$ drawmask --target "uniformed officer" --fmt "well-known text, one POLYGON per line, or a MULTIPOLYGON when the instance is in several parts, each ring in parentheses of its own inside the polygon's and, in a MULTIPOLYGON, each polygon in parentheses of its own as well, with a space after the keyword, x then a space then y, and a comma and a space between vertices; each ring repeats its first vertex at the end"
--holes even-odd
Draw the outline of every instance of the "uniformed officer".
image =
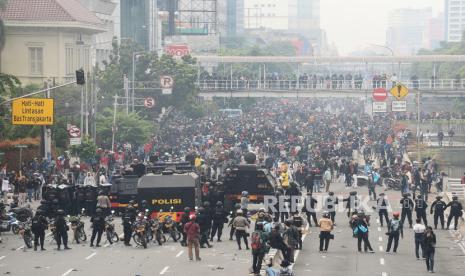
POLYGON ((377 200, 377 206, 380 223, 381 227, 383 227, 383 217, 386 224, 389 224, 389 218, 388 214, 389 202, 385 197, 385 193, 381 193, 380 192, 379 197, 377 200))
POLYGON ((57 216, 55 220, 56 233, 57 249, 60 250, 61 246, 62 242, 64 246, 64 249, 72 249, 68 247, 68 234, 67 236, 68 227, 64 216, 65 214, 64 210, 60 209, 58 210, 57 211, 57 216))
POLYGON ((301 211, 306 213, 308 223, 311 228, 312 225, 311 220, 313 219, 315 226, 318 226, 315 207, 318 202, 317 201, 312 195, 313 194, 309 192, 308 194, 307 192, 307 197, 305 201, 305 203, 301 211))
POLYGON ((334 192, 330 191, 328 194, 328 197, 326 197, 325 204, 325 210, 328 212, 331 219, 333 223, 334 226, 335 224, 336 208, 339 202, 337 197, 335 195, 334 197, 334 192))
POLYGON ((132 233, 132 226, 136 218, 136 210, 132 204, 129 204, 124 213, 122 217, 123 222, 124 240, 124 244, 127 246, 131 246, 130 241, 132 233))
POLYGON ((92 233, 90 247, 94 247, 94 242, 96 236, 97 240, 96 247, 100 247, 100 243, 101 239, 105 226, 105 219, 102 208, 97 208, 95 214, 91 219, 92 227, 92 233))
POLYGON ((346 203, 347 213, 347 217, 351 218, 350 217, 357 213, 360 204, 360 200, 357 195, 357 191, 353 191, 349 193, 349 197, 342 200, 345 202, 348 202, 346 203))
POLYGON ((47 249, 44 248, 45 231, 47 228, 48 224, 46 219, 44 215, 45 213, 42 209, 38 209, 32 221, 31 229, 34 235, 34 251, 36 251, 40 240, 40 246, 42 251, 47 249))
POLYGON ((302 250, 303 240, 302 242, 303 231, 306 225, 306 222, 302 215, 297 212, 296 211, 293 215, 292 219, 293 221, 293 225, 298 229, 299 237, 297 247, 298 250, 302 250))
POLYGON ((462 208, 463 210, 462 204, 458 201, 458 197, 457 196, 453 196, 452 199, 452 201, 447 204, 444 210, 445 210, 449 207, 451 207, 447 222, 447 230, 449 230, 450 224, 452 220, 453 217, 454 219, 454 230, 457 230, 458 222, 458 218, 462 216, 463 215, 462 208))
POLYGON ((427 214, 427 209, 428 205, 426 201, 424 200, 422 195, 418 195, 416 199, 415 200, 415 210, 417 218, 423 220, 425 226, 427 226, 427 217, 426 212, 427 214))
POLYGON ((224 223, 228 223, 227 214, 224 210, 222 201, 217 201, 215 209, 213 213, 212 220, 213 221, 210 239, 211 243, 216 234, 217 234, 217 242, 221 242, 222 231, 224 226, 224 223))
POLYGON ((401 207, 402 205, 401 218, 401 223, 403 226, 405 219, 406 216, 408 220, 409 222, 410 228, 412 228, 413 221, 412 220, 412 211, 414 208, 414 203, 412 199, 410 198, 410 194, 408 193, 404 194, 403 193, 403 197, 400 201, 401 207))
POLYGON ((437 196, 435 201, 432 204, 430 209, 430 213, 433 214, 434 211, 434 224, 436 230, 437 228, 438 222, 438 218, 440 220, 441 224, 441 228, 444 229, 444 210, 446 207, 446 203, 442 200, 442 196, 437 196))

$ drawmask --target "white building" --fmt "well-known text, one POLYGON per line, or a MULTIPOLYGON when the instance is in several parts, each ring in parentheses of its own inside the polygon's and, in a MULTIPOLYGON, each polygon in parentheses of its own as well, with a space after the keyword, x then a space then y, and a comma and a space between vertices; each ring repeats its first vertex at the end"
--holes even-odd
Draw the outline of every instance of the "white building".
POLYGON ((462 39, 462 34, 465 29, 465 0, 445 0, 445 34, 447 42, 460 42, 462 39))
MULTIPOLYGON (((245 11, 244 12, 244 23, 245 29, 258 29, 262 28, 276 30, 289 30, 289 1, 293 2, 297 0, 282 1, 284 0, 247 0, 244 4, 245 11)), ((292 2, 290 6, 293 6, 292 2)))
POLYGON ((426 8, 424 9, 399 9, 389 12, 388 21, 388 28, 386 32, 386 45, 393 50, 396 55, 414 55, 422 48, 424 39, 423 38, 425 31, 429 28, 429 23, 432 17, 432 8, 426 8))

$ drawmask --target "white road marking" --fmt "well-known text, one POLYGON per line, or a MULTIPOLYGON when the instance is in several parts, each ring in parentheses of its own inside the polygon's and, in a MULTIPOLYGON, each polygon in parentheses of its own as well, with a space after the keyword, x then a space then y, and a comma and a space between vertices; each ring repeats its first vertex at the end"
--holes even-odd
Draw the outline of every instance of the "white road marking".
POLYGON ((122 234, 120 234, 119 237, 120 239, 124 239, 124 233, 122 234))
POLYGON ((379 217, 377 220, 376 220, 379 225, 380 222, 379 217))
POLYGON ((379 251, 382 252, 383 252, 383 246, 379 246, 379 251))
POLYGON ((385 265, 385 261, 384 258, 380 258, 380 263, 381 265, 385 265))
POLYGON ((382 231, 381 227, 379 227, 377 228, 380 233, 382 231))
POLYGON ((109 247, 110 245, 110 243, 108 243, 103 246, 105 247, 109 247))
POLYGON ((15 250, 18 251, 24 248, 25 246, 24 245, 20 247, 15 250))
POLYGON ((71 273, 74 269, 70 268, 72 269, 70 269, 64 273, 63 272, 62 276, 66 276, 71 273))
POLYGON ((169 268, 169 266, 166 266, 160 273, 160 275, 162 275, 166 273, 169 268))
POLYGON ((184 252, 182 249, 176 256, 176 258, 180 257, 184 252))
POLYGON ((383 241, 383 238, 381 236, 378 238, 380 243, 381 242, 383 241))
POLYGON ((384 276, 388 276, 389 275, 385 272, 381 272, 383 273, 380 275, 384 276))
POLYGON ((0 256, 0 260, 4 259, 6 256, 0 256))
POLYGON ((97 254, 97 252, 95 252, 85 258, 87 260, 89 260, 97 254))

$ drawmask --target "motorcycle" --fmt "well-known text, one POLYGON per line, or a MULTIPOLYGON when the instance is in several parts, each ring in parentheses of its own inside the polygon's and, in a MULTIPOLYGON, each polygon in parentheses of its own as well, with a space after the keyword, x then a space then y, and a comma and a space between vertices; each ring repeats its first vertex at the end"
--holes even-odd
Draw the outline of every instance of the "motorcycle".
POLYGON ((106 217, 105 222, 105 230, 108 242, 111 244, 113 244, 113 242, 118 242, 119 240, 119 238, 116 232, 115 231, 115 226, 113 222, 113 217, 115 212, 113 209, 110 216, 106 217))
POLYGON ((162 228, 164 234, 169 234, 175 243, 176 242, 181 239, 181 234, 178 228, 177 223, 170 217, 172 216, 166 216, 163 222, 162 228))
POLYGON ((157 219, 153 219, 148 222, 150 227, 150 229, 147 236, 149 242, 155 238, 159 245, 161 245, 166 242, 166 238, 164 234, 163 233, 162 226, 159 220, 157 219))
POLYGON ((0 232, 7 232, 12 231, 13 235, 14 233, 15 235, 19 233, 19 222, 16 218, 14 214, 14 213, 10 213, 12 212, 6 214, 6 219, 0 221, 0 232))
POLYGON ((56 242, 56 231, 55 220, 53 219, 48 219, 48 228, 51 232, 51 243, 56 242))
POLYGON ((145 250, 147 247, 147 230, 146 232, 147 224, 146 217, 140 217, 141 216, 140 214, 138 219, 139 220, 136 220, 133 227, 134 227, 133 239, 136 244, 140 246, 143 246, 145 250))
POLYGON ((24 242, 27 247, 28 248, 32 248, 32 233, 31 229, 32 225, 32 221, 29 219, 28 219, 24 222, 20 222, 19 225, 19 234, 24 241, 24 242))
MULTIPOLYGON (((84 228, 84 223, 81 219, 82 215, 77 215, 79 216, 68 216, 68 221, 70 222, 72 231, 73 231, 73 237, 77 244, 79 244, 81 240, 82 241, 86 241, 87 237, 84 228)), ((83 208, 81 214, 83 214, 85 210, 83 208)))

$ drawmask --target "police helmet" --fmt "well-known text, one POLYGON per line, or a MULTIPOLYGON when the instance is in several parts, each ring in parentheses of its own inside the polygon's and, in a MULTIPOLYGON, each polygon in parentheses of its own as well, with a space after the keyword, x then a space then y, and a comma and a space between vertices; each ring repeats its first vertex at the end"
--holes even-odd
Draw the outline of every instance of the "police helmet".
POLYGON ((436 196, 437 201, 438 200, 442 199, 442 196, 436 196))
POLYGON ((453 196, 452 199, 453 200, 458 200, 458 197, 457 196, 453 196))
POLYGON ((333 196, 334 194, 333 190, 332 192, 331 190, 329 193, 330 196, 333 196))
POLYGON ((57 215, 64 215, 65 213, 63 209, 58 209, 57 211, 57 215))
POLYGON ((184 210, 185 213, 190 213, 191 210, 190 207, 185 207, 184 210))
POLYGON ((327 212, 324 212, 323 215, 324 218, 329 218, 330 216, 331 215, 327 212))
POLYGON ((216 203, 216 207, 217 206, 219 207, 223 205, 223 202, 219 201, 216 203))
POLYGON ((236 203, 234 207, 236 209, 240 209, 241 207, 242 206, 238 203, 236 203))
POLYGON ((241 195, 244 197, 244 196, 248 196, 248 191, 242 191, 241 195))
POLYGON ((101 208, 97 208, 95 212, 99 214, 101 214, 103 210, 101 208))
POLYGON ((289 227, 293 224, 293 220, 292 219, 288 219, 285 221, 285 225, 289 227))
POLYGON ((206 201, 203 203, 203 207, 209 207, 210 206, 210 202, 206 201))
POLYGON ((205 209, 204 207, 200 207, 196 210, 200 213, 202 213, 206 210, 205 209))

